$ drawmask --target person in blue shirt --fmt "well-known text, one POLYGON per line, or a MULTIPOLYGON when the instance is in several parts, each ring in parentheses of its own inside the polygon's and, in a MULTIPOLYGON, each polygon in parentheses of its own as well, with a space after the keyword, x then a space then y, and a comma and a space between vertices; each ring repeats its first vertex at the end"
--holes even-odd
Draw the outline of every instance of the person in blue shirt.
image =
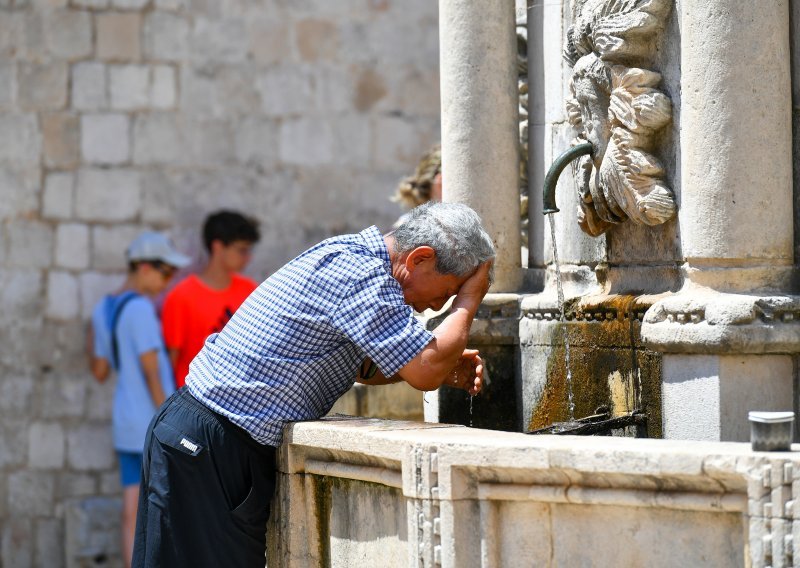
POLYGON ((126 566, 130 566, 132 554, 144 442, 147 427, 157 409, 174 390, 174 378, 161 333, 161 327, 151 297, 163 292, 176 269, 189 264, 189 258, 176 251, 165 235, 154 232, 144 232, 131 243, 126 254, 129 265, 129 272, 126 282, 118 293, 104 297, 93 310, 91 332, 92 349, 91 370, 95 378, 103 384, 114 369, 117 379, 112 415, 113 441, 118 455, 123 491, 122 526, 123 559, 126 566))
POLYGON ((149 426, 145 447, 133 563, 137 567, 264 567, 267 523, 275 482, 275 454, 287 422, 321 418, 356 381, 371 385, 403 381, 420 390, 433 390, 444 384, 477 394, 482 386, 483 365, 477 350, 466 349, 471 323, 490 284, 494 247, 477 214, 464 204, 430 202, 411 211, 404 224, 385 236, 374 225, 358 233, 329 238, 293 259, 262 283, 245 301, 219 333, 211 334, 191 364, 185 385, 164 404, 149 426), (439 310, 455 295, 448 315, 431 333, 414 316, 412 311, 439 310))

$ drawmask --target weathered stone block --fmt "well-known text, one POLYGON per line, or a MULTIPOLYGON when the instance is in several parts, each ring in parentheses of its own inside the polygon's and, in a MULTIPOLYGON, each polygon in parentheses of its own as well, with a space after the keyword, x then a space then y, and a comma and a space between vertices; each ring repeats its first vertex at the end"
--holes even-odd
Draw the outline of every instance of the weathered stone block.
POLYGON ((60 519, 42 519, 36 521, 36 542, 35 557, 36 565, 51 568, 60 568, 64 566, 64 544, 63 521, 60 519))
POLYGON ((106 67, 102 63, 90 62, 81 62, 72 66, 72 107, 79 110, 101 110, 107 108, 108 104, 106 90, 106 67))
MULTIPOLYGON (((25 217, 34 217, 39 207, 37 203, 40 193, 41 172, 38 166, 26 166, 22 169, 18 169, 11 166, 0 167, 0 218, 25 217)), ((3 247, 0 247, 0 263, 3 259, 3 247)))
POLYGON ((53 474, 41 472, 21 471, 9 475, 9 511, 12 515, 27 516, 33 516, 37 515, 50 516, 54 514, 54 498, 55 482, 53 474))
POLYGON ((16 100, 17 83, 16 72, 16 65, 14 61, 9 60, 0 62, 0 110, 8 110, 14 107, 16 100))
POLYGON ((105 558, 109 566, 121 566, 119 539, 121 510, 121 502, 120 498, 95 497, 91 498, 71 500, 65 504, 65 555, 68 568, 75 568, 95 565, 94 559, 100 557, 105 558))
POLYGON ((75 59, 89 56, 92 51, 92 34, 91 15, 84 11, 60 9, 46 12, 44 34, 50 54, 57 59, 75 59))
POLYGON ((116 496, 120 494, 122 490, 121 485, 120 476, 118 472, 111 472, 100 475, 100 493, 104 495, 116 496))
POLYGON ((420 154, 432 145, 439 138, 439 131, 427 122, 417 122, 399 117, 379 117, 374 121, 373 140, 373 157, 377 167, 399 172, 409 171, 419 159, 420 154))
POLYGON ((44 161, 46 166, 52 168, 70 168, 76 166, 79 160, 79 121, 76 115, 65 113, 48 113, 41 117, 43 140, 44 161))
POLYGON ((56 231, 56 244, 55 255, 56 265, 63 268, 80 269, 88 268, 89 264, 89 230, 88 226, 83 224, 67 223, 68 224, 59 224, 56 231))
POLYGON ((69 320, 79 317, 80 313, 79 287, 77 278, 72 274, 65 272, 50 271, 48 275, 47 294, 47 302, 45 314, 48 318, 60 320, 69 320))
POLYGON ((150 59, 169 61, 180 61, 186 58, 189 38, 189 23, 185 18, 176 14, 161 12, 152 12, 146 15, 144 26, 144 56, 150 59))
POLYGON ((141 201, 141 186, 139 172, 125 169, 108 170, 92 169, 83 169, 78 172, 76 191, 76 214, 79 219, 89 221, 100 221, 111 222, 132 220, 138 214, 141 201))
POLYGON ((62 473, 57 477, 56 492, 56 497, 59 501, 65 498, 79 497, 93 495, 97 493, 97 484, 95 474, 83 473, 62 473))
POLYGON ((88 8, 106 8, 109 4, 109 0, 70 0, 70 4, 77 7, 88 8))
POLYGON ((167 113, 154 113, 152 114, 141 114, 135 119, 133 134, 133 155, 134 163, 138 165, 163 164, 179 164, 185 161, 187 154, 175 115, 167 113))
POLYGON ((84 160, 90 163, 113 165, 124 163, 130 159, 130 118, 124 114, 98 114, 96 115, 82 115, 81 120, 81 152, 84 160))
POLYGON ((155 5, 157 9, 165 10, 178 11, 188 6, 188 0, 155 0, 155 5))
POLYGON ((68 69, 66 63, 61 61, 54 61, 45 63, 21 62, 18 69, 18 101, 22 109, 31 110, 58 110, 64 108, 67 102, 68 69))
POLYGON ((22 268, 45 268, 50 265, 53 246, 53 232, 50 226, 42 222, 25 220, 16 220, 7 224, 7 254, 7 265, 22 268))
POLYGON ((111 108, 118 110, 129 110, 148 107, 149 102, 150 80, 150 69, 144 65, 120 65, 109 67, 109 85, 111 108))
POLYGON ((73 207, 75 176, 72 172, 54 172, 46 175, 42 206, 42 213, 44 217, 55 219, 68 219, 72 217, 73 211, 73 207))
POLYGON ((254 163, 266 168, 274 166, 277 162, 279 155, 279 148, 278 139, 279 127, 277 121, 253 117, 246 117, 236 129, 236 159, 243 163, 254 163))
POLYGON ((262 111, 269 116, 301 115, 306 113, 307 109, 314 103, 313 79, 309 70, 299 66, 267 68, 256 80, 256 87, 261 98, 262 111))
POLYGON ((37 124, 35 115, 29 114, 0 114, 0 132, 4 133, 0 141, 0 161, 12 163, 16 165, 32 165, 39 162, 42 145, 42 138, 37 124))
POLYGON ((104 60, 123 61, 135 61, 141 58, 141 46, 140 41, 142 25, 141 15, 137 13, 104 13, 96 15, 97 41, 97 58, 104 60))
MULTIPOLYGON (((14 377, 10 378, 0 379, 0 394, 17 397, 15 399, 0 401, 0 408, 3 412, 4 419, 0 427, 0 470, 17 467, 25 464, 27 459, 27 446, 24 433, 28 425, 27 420, 9 417, 16 414, 21 415, 20 408, 29 401, 33 383, 26 385, 20 378, 14 377)), ((4 500, 0 507, 4 507, 7 501, 4 500)), ((29 406, 24 408, 26 414, 29 410, 29 406)))
POLYGON ((33 528, 32 521, 28 518, 12 518, 2 527, 2 555, 0 558, 4 566, 15 567, 32 566, 33 560, 33 528))
POLYGON ((32 424, 28 432, 28 447, 29 463, 32 468, 39 469, 57 469, 64 466, 65 446, 64 433, 61 424, 53 422, 38 422, 32 424))
POLYGON ((282 160, 290 164, 312 166, 334 163, 334 134, 328 121, 305 118, 292 120, 286 120, 282 122, 280 132, 280 155, 282 160))
POLYGON ((183 123, 183 138, 189 146, 191 163, 195 164, 214 165, 222 165, 233 160, 235 149, 234 135, 227 121, 219 120, 187 121, 183 123))
MULTIPOLYGON (((19 318, 28 318, 30 325, 35 325, 36 318, 40 317, 42 306, 43 285, 41 271, 37 268, 25 270, 26 269, 8 270, 0 273, 0 308, 6 317, 19 318)), ((23 329, 18 329, 19 333, 14 339, 27 341, 23 333, 23 329)), ((9 347, 8 354, 13 354, 14 350, 9 347)), ((52 248, 52 240, 48 244, 52 248)), ((49 257, 50 251, 46 251, 49 257)))
POLYGON ((113 466, 114 460, 113 445, 110 426, 105 423, 93 424, 83 424, 68 433, 68 463, 71 468, 80 471, 108 469, 113 466))
POLYGON ((193 59, 200 63, 233 63, 242 62, 246 59, 248 51, 248 43, 247 30, 244 20, 238 19, 231 19, 215 20, 200 17, 195 19, 191 40, 191 47, 190 52, 193 59))
POLYGON ((169 109, 174 107, 177 100, 177 94, 176 73, 173 67, 166 65, 160 65, 152 68, 149 95, 149 103, 153 108, 160 109, 169 109))
POLYGON ((249 21, 249 30, 250 51, 256 62, 260 64, 274 64, 287 60, 291 53, 291 48, 289 38, 289 27, 284 20, 256 18, 249 21))
POLYGON ((302 59, 308 61, 331 60, 336 58, 338 46, 338 29, 335 22, 329 20, 311 19, 299 20, 295 25, 295 37, 298 51, 302 59))
POLYGON ((86 415, 88 419, 110 423, 112 416, 112 412, 114 393, 114 384, 100 384, 93 382, 87 387, 87 411, 86 415))
POLYGON ((138 10, 144 8, 148 4, 150 0, 112 0, 112 5, 113 7, 125 10, 138 10))
POLYGON ((90 318, 93 309, 99 300, 105 295, 112 292, 120 286, 124 280, 123 274, 106 274, 91 272, 80 274, 81 300, 81 314, 84 319, 90 318))
POLYGON ((85 372, 80 374, 70 375, 64 375, 52 373, 47 374, 43 381, 42 395, 39 400, 41 407, 41 415, 53 419, 82 417, 85 413, 87 402, 87 390, 93 383, 93 379, 85 372))
POLYGON ((144 173, 143 178, 143 197, 141 217, 143 222, 153 225, 171 226, 174 221, 174 213, 175 177, 158 170, 152 170, 144 173))
POLYGON ((93 228, 92 249, 92 267, 96 269, 111 269, 123 271, 128 267, 125 257, 125 251, 134 238, 142 231, 142 227, 131 225, 116 225, 112 226, 97 226, 93 228))

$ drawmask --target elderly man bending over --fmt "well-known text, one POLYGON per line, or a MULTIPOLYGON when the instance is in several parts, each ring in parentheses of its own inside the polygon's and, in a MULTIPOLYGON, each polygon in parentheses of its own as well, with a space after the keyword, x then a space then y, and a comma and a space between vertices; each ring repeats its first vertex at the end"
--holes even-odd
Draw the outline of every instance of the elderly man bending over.
POLYGON ((220 333, 211 335, 191 364, 185 387, 167 400, 151 423, 145 445, 134 557, 134 567, 229 566, 263 568, 265 559, 265 528, 275 484, 275 454, 286 422, 321 418, 355 381, 376 385, 404 381, 425 392, 446 384, 477 394, 481 388, 483 366, 477 351, 466 349, 469 331, 477 309, 489 287, 494 248, 477 215, 464 204, 428 203, 413 210, 402 225, 384 237, 374 225, 359 233, 327 239, 286 264, 253 292, 220 333), (441 309, 451 296, 456 296, 448 316, 431 334, 413 317, 412 310, 441 309))

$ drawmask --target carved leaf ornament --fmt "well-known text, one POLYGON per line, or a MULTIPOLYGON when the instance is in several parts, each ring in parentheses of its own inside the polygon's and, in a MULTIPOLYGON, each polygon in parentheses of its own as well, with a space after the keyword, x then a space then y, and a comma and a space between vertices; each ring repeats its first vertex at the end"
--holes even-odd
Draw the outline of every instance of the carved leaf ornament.
POLYGON ((564 57, 573 67, 570 89, 572 96, 566 103, 569 122, 579 131, 575 143, 591 142, 595 150, 593 156, 582 157, 576 168, 576 181, 581 199, 578 214, 579 226, 588 234, 596 237, 627 218, 638 224, 653 225, 662 224, 675 216, 676 206, 673 191, 666 185, 664 167, 651 153, 657 133, 673 120, 671 101, 658 87, 662 76, 657 72, 633 66, 634 62, 646 59, 652 53, 654 39, 663 26, 671 5, 670 0, 576 0, 574 4, 574 23, 568 31, 564 57))

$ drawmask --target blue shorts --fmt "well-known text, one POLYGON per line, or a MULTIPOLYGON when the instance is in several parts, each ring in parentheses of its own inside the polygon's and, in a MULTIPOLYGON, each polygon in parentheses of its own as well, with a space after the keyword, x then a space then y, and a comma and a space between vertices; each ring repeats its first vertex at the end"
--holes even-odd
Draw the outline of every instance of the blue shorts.
POLYGON ((142 458, 143 454, 134 452, 125 452, 117 450, 119 462, 121 481, 121 485, 125 487, 133 485, 139 485, 141 480, 142 458))

